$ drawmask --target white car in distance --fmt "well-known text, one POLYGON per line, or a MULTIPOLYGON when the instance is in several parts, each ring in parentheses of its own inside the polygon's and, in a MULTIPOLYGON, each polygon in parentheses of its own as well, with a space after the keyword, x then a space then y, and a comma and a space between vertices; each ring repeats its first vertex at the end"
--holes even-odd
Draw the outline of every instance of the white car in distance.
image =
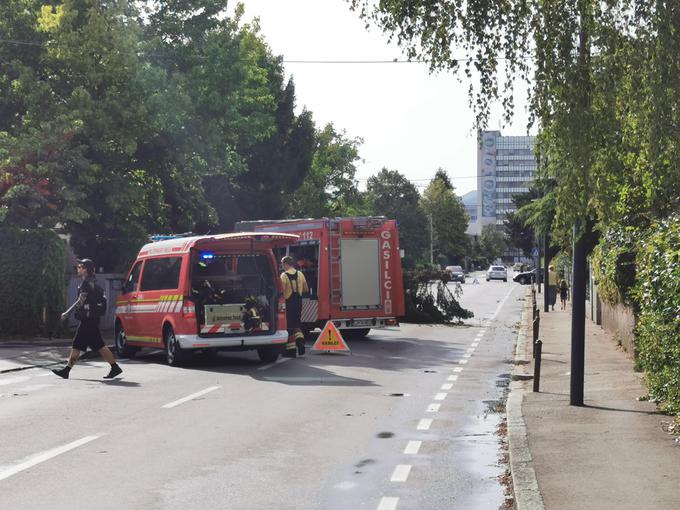
POLYGON ((486 278, 487 282, 494 279, 502 280, 507 283, 507 271, 504 266, 496 265, 491 265, 487 271, 486 278))

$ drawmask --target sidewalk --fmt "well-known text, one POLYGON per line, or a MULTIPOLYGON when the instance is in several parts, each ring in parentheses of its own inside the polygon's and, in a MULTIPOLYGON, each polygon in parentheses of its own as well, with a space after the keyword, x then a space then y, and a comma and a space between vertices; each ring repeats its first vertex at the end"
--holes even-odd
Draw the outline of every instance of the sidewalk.
POLYGON ((586 339, 584 407, 569 406, 570 374, 571 310, 541 313, 539 338, 544 342, 539 393, 534 393, 532 380, 517 380, 533 374, 531 293, 527 291, 516 355, 516 363, 507 408, 511 467, 515 492, 515 505, 518 510, 663 509, 680 508, 680 445, 663 428, 672 418, 656 412, 654 403, 636 400, 646 394, 642 374, 633 372, 632 360, 616 344, 610 335, 590 321, 586 320, 586 339))
MULTIPOLYGON (((54 339, 36 338, 27 340, 18 339, 14 340, 6 339, 0 340, 0 373, 19 371, 35 367, 42 367, 62 365, 70 353, 71 339, 54 339)), ((80 359, 87 359, 98 355, 89 350, 80 359)), ((105 342, 111 347, 112 341, 104 335, 105 342)))

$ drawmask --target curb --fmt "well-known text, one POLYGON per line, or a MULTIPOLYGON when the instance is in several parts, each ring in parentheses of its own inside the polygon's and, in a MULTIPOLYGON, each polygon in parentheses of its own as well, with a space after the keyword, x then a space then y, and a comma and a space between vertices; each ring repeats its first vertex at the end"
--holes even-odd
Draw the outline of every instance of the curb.
POLYGON ((527 370, 532 360, 532 340, 530 319, 532 312, 531 294, 528 290, 525 294, 525 303, 522 313, 515 355, 515 365, 512 371, 512 380, 506 406, 506 412, 508 432, 510 470, 512 475, 514 496, 514 509, 519 510, 544 510, 545 508, 536 477, 535 471, 531 464, 532 458, 528 442, 527 432, 522 410, 522 405, 524 394, 527 390, 527 380, 532 378, 527 370))

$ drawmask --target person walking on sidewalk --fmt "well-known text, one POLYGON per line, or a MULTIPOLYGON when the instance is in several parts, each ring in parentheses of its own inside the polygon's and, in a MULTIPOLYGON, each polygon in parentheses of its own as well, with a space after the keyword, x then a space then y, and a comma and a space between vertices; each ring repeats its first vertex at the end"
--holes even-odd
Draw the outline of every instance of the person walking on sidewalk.
POLYGON ((553 265, 550 265, 548 275, 548 294, 549 302, 554 312, 554 307, 556 302, 557 296, 558 275, 556 273, 553 265))
POLYGON ((561 309, 566 311, 567 304, 569 285, 565 278, 560 279, 559 287, 561 303, 561 309))
POLYGON ((105 308, 105 300, 101 288, 97 286, 95 278, 95 265, 92 259, 87 259, 78 260, 77 271, 83 281, 78 290, 78 299, 67 311, 62 314, 62 319, 66 319, 71 311, 75 310, 75 317, 81 321, 75 335, 67 364, 63 368, 51 370, 57 375, 65 379, 69 378, 70 371, 81 355, 88 348, 99 353, 111 366, 109 373, 103 377, 109 380, 121 374, 122 370, 116 361, 112 352, 104 343, 99 325, 101 313, 101 308, 105 308))
POLYGON ((301 330, 302 294, 310 292, 304 274, 294 268, 294 262, 293 258, 289 256, 285 256, 281 260, 283 271, 280 276, 284 291, 284 297, 286 301, 286 318, 289 337, 286 346, 285 357, 296 357, 296 349, 301 356, 305 353, 304 336, 301 330))

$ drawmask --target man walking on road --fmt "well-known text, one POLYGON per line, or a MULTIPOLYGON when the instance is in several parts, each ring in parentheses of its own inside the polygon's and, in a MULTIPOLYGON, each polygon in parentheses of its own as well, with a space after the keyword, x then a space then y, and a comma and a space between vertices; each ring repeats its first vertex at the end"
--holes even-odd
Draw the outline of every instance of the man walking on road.
POLYGON ((99 326, 100 318, 105 310, 105 300, 100 288, 96 285, 95 276, 95 265, 92 259, 87 259, 78 260, 77 272, 83 280, 78 290, 78 299, 67 311, 62 314, 62 319, 66 319, 71 311, 75 310, 75 317, 80 320, 73 342, 69 359, 65 368, 51 370, 57 375, 65 379, 69 378, 70 371, 79 358, 82 352, 86 351, 88 347, 92 350, 97 351, 111 366, 110 372, 103 378, 110 379, 122 374, 122 370, 116 361, 112 352, 104 343, 99 326))
POLYGON ((286 316, 288 332, 289 336, 285 354, 286 357, 296 357, 296 348, 300 355, 305 354, 304 335, 301 330, 302 294, 310 292, 304 274, 294 268, 294 262, 293 258, 289 256, 284 256, 281 261, 283 271, 280 276, 284 291, 284 297, 286 301, 286 316))

